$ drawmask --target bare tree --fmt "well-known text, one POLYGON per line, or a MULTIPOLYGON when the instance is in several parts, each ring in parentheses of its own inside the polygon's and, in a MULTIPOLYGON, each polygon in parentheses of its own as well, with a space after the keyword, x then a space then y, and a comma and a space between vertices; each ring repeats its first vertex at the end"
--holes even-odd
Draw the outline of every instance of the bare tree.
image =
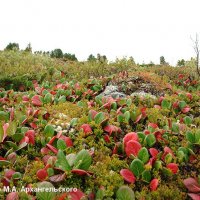
POLYGON ((191 39, 193 43, 193 47, 196 54, 196 67, 198 75, 200 76, 199 61, 199 50, 200 52, 199 45, 199 38, 197 33, 196 32, 196 37, 194 40, 191 36, 191 39))

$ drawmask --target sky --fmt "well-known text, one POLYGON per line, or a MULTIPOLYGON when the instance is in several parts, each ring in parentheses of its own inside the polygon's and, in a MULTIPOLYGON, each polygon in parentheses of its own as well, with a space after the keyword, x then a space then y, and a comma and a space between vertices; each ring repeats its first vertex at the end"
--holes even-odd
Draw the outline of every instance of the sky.
POLYGON ((24 49, 30 42, 34 52, 35 50, 49 51, 59 47, 65 53, 74 53, 79 60, 86 60, 90 54, 96 55, 98 52, 102 55, 106 55, 108 59, 114 61, 116 57, 121 58, 125 56, 132 56, 137 63, 150 62, 159 63, 160 56, 164 56, 166 61, 175 66, 178 59, 183 59, 188 60, 195 55, 192 41, 190 37, 194 38, 196 33, 200 34, 200 23, 199 0, 4 0, 0 0, 0 49, 4 49, 8 43, 13 42, 19 43, 21 49, 24 49))

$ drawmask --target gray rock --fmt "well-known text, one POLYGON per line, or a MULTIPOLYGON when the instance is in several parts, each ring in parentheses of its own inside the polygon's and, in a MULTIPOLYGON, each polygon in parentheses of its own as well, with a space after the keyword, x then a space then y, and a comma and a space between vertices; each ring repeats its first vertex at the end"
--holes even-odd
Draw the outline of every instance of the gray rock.
POLYGON ((143 91, 137 91, 133 93, 129 96, 135 97, 134 96, 146 97, 149 98, 147 97, 155 99, 158 98, 156 96, 151 94, 152 93, 147 93, 143 91))
POLYGON ((112 97, 115 99, 118 98, 125 98, 126 96, 124 93, 120 92, 119 91, 118 86, 112 85, 108 85, 110 86, 106 86, 105 90, 100 94, 97 96, 112 97))

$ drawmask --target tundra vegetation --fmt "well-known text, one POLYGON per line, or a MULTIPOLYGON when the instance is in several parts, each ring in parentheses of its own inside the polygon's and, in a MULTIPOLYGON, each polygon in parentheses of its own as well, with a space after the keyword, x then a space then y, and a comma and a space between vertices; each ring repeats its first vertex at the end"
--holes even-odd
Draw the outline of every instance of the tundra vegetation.
POLYGON ((74 54, 64 53, 58 49, 51 52, 37 52, 33 53, 30 45, 22 52, 17 44, 10 44, 5 50, 0 52, 0 189, 0 199, 15 200, 35 199, 40 200, 67 200, 94 199, 98 200, 109 199, 125 200, 176 199, 200 199, 200 81, 197 75, 195 66, 190 65, 190 61, 179 60, 177 67, 171 67, 161 56, 161 65, 148 64, 137 65, 132 58, 118 59, 114 62, 108 62, 107 58, 99 54, 97 58, 91 54, 85 62, 78 62, 74 54), (116 86, 119 93, 123 93, 124 97, 103 96, 102 93, 108 85, 116 86), (67 191, 57 190, 57 192, 37 191, 33 188, 77 188, 77 191, 67 191), (8 186, 11 188, 15 187, 16 191, 7 192, 2 189, 8 186), (22 187, 33 189, 28 192, 20 191, 22 187))

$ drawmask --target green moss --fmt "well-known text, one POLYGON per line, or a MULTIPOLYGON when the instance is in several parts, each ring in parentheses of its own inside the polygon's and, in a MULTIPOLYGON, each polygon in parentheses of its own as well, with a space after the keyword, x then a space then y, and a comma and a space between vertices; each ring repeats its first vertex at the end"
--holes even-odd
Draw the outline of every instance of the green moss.
POLYGON ((42 161, 33 161, 26 166, 22 181, 27 184, 28 183, 36 183, 38 180, 36 174, 38 170, 44 168, 44 165, 42 161))

